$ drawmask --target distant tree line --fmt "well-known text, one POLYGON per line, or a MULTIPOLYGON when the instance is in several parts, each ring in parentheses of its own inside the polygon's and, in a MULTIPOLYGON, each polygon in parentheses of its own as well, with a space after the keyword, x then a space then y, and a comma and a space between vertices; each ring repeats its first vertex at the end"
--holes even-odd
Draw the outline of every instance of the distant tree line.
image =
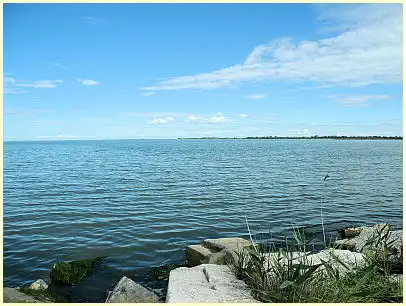
POLYGON ((289 136, 285 137, 275 136, 269 136, 247 137, 244 139, 348 139, 361 140, 382 139, 393 139, 400 140, 404 138, 401 136, 333 136, 335 135, 323 136, 314 135, 312 136, 289 136))
POLYGON ((332 135, 328 136, 322 136, 314 135, 312 136, 254 136, 242 138, 240 137, 195 137, 177 138, 180 139, 327 139, 348 140, 402 140, 404 136, 336 136, 332 135))

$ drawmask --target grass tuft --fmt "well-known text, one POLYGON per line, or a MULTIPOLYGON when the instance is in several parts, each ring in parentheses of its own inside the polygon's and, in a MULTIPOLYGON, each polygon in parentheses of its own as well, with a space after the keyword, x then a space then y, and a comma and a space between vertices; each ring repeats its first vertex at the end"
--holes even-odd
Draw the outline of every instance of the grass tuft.
POLYGON ((390 274, 391 266, 389 258, 390 241, 386 230, 379 230, 373 241, 368 243, 369 247, 366 256, 366 265, 351 269, 343 262, 339 260, 334 260, 342 265, 341 269, 329 262, 323 261, 318 264, 312 264, 306 256, 313 253, 307 249, 310 241, 306 241, 303 231, 293 229, 293 239, 282 248, 277 248, 269 241, 264 248, 247 248, 237 251, 233 261, 229 263, 237 278, 245 281, 251 290, 253 297, 262 302, 291 303, 329 302, 333 303, 354 302, 402 302, 403 281, 393 281, 390 274), (383 248, 377 248, 378 243, 383 248))

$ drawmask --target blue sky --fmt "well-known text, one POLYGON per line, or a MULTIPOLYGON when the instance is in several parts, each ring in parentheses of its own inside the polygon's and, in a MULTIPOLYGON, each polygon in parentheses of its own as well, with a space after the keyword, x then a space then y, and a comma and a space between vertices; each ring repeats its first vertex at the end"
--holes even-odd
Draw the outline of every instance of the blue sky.
POLYGON ((241 137, 267 135, 290 136, 305 135, 402 135, 402 7, 396 4, 342 5, 290 4, 4 4, 4 139, 10 140, 218 137, 241 137))

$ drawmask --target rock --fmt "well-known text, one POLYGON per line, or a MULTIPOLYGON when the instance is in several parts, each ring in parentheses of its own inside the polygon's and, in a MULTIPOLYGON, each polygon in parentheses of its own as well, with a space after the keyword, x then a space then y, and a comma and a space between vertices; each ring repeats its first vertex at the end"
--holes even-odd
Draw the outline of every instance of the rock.
MULTIPOLYGON (((366 264, 365 256, 363 254, 349 251, 350 250, 343 250, 329 249, 327 250, 323 250, 315 254, 306 254, 302 252, 292 252, 292 263, 294 264, 303 263, 309 265, 316 265, 321 264, 324 262, 328 263, 339 272, 340 276, 348 272, 352 271, 357 268, 362 267, 366 264)), ((264 255, 266 259, 264 264, 264 268, 267 269, 272 268, 272 263, 276 261, 280 253, 269 253, 264 255)), ((280 261, 280 262, 286 265, 288 262, 288 258, 284 255, 280 261)), ((321 265, 317 271, 323 271, 325 268, 325 266, 321 265)), ((270 272, 272 273, 272 269, 270 272)))
POLYGON ((378 230, 384 235, 388 232, 388 239, 387 239, 389 255, 388 259, 393 264, 393 269, 402 271, 403 265, 403 260, 402 256, 403 250, 403 230, 390 231, 390 227, 386 226, 383 224, 379 224, 372 227, 365 227, 357 237, 343 239, 335 242, 335 247, 337 248, 351 250, 351 251, 367 253, 368 251, 377 252, 383 257, 384 243, 378 239, 378 230), (370 240, 374 243, 369 244, 370 240))
POLYGON ((209 259, 207 263, 212 264, 222 265, 226 264, 225 256, 228 249, 223 249, 223 250, 219 252, 213 253, 209 256, 209 259))
POLYGON ((363 229, 362 227, 349 227, 344 229, 339 232, 342 238, 349 238, 354 237, 360 234, 363 229))
POLYGON ((3 302, 6 303, 37 303, 52 302, 49 300, 39 300, 34 297, 22 292, 15 288, 9 288, 5 287, 4 289, 3 287, 3 302))
POLYGON ((47 286, 46 282, 41 279, 38 279, 38 280, 32 283, 28 288, 28 289, 35 290, 47 290, 48 288, 48 284, 47 286))
POLYGON ((184 266, 185 265, 175 264, 168 264, 170 265, 166 265, 157 267, 153 267, 151 271, 152 272, 152 276, 154 280, 164 280, 169 278, 169 274, 171 270, 184 266))
POLYGON ((123 276, 117 284, 112 291, 110 291, 106 300, 106 303, 151 303, 158 302, 159 298, 155 293, 136 283, 132 280, 124 276, 123 276))
POLYGON ((206 248, 201 245, 189 245, 191 246, 187 246, 185 252, 187 260, 190 266, 194 266, 209 262, 209 258, 212 253, 210 250, 206 248))
POLYGON ((63 262, 59 262, 55 263, 51 271, 50 277, 53 284, 62 285, 73 285, 77 284, 85 277, 92 273, 94 268, 95 263, 101 259, 101 257, 97 257, 95 258, 82 260, 63 262))
POLYGON ((403 282, 403 274, 393 274, 389 276, 389 281, 395 284, 399 284, 403 282))
POLYGON ((248 247, 252 246, 251 242, 242 238, 236 237, 232 238, 206 239, 202 241, 201 245, 191 245, 187 247, 185 251, 188 262, 191 267, 198 265, 207 263, 212 264, 226 264, 226 253, 233 253, 240 252, 248 247))
POLYGON ((204 264, 191 268, 182 267, 171 271, 168 284, 166 302, 171 303, 183 303, 188 302, 193 303, 202 302, 209 303, 228 302, 232 303, 243 302, 258 302, 251 295, 250 290, 244 282, 237 279, 229 267, 224 265, 207 264, 204 264))
POLYGON ((245 239, 237 237, 233 237, 235 238, 229 238, 209 239, 205 239, 202 243, 203 246, 211 250, 213 250, 213 252, 218 252, 224 249, 240 250, 246 247, 252 246, 251 242, 245 239))

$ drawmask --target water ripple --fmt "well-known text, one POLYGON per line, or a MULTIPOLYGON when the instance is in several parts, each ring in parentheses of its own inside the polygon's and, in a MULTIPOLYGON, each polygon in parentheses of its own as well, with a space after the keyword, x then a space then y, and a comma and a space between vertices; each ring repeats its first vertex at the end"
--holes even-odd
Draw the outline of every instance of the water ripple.
MULTIPOLYGON (((104 255, 109 257, 106 264, 115 276, 126 271, 139 271, 147 266, 156 266, 183 259, 185 245, 196 243, 205 238, 246 235, 245 214, 248 219, 254 235, 270 231, 276 241, 281 242, 292 226, 305 226, 313 233, 320 233, 320 204, 324 203, 324 218, 330 233, 349 223, 369 224, 377 222, 390 222, 399 227, 402 222, 402 141, 308 141, 304 140, 240 141, 187 141, 167 140, 145 141, 132 141, 7 142, 4 146, 4 278, 5 286, 17 286, 41 277, 47 280, 50 268, 55 261, 104 255), (321 181, 325 174, 331 175, 326 182, 321 181)), ((107 289, 100 284, 100 291, 107 289)))

